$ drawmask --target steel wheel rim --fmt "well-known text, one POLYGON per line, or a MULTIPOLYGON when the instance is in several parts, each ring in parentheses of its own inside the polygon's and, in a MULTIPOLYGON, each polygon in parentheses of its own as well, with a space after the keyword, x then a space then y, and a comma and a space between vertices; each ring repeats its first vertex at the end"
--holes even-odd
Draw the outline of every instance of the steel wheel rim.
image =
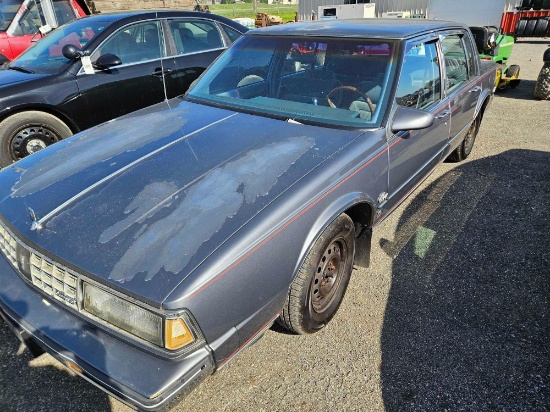
POLYGON ((11 142, 10 147, 11 156, 14 161, 21 159, 26 156, 34 153, 48 146, 61 140, 58 134, 49 128, 44 126, 27 126, 17 131, 14 135, 11 142))
POLYGON ((324 312, 334 301, 342 279, 344 274, 347 257, 347 247, 345 243, 342 239, 336 239, 328 246, 319 260, 312 282, 311 289, 311 302, 313 310, 318 313, 324 312))
POLYGON ((469 130, 465 138, 464 139, 464 150, 465 154, 469 154, 472 150, 476 134, 477 126, 477 121, 474 121, 469 130))

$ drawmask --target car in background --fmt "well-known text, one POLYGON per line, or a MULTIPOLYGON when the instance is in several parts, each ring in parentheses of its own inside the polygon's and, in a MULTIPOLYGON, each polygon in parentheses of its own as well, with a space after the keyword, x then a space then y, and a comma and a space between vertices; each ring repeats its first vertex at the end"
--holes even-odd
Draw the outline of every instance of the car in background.
POLYGON ((35 42, 44 36, 53 29, 74 19, 92 14, 85 0, 1 0, 0 5, 0 65, 14 59, 35 42))
POLYGON ((52 32, 0 71, 0 167, 4 167, 49 145, 87 128, 184 93, 190 85, 221 52, 248 29, 232 20, 213 14, 188 11, 165 11, 101 14, 85 17, 62 26, 52 32))
POLYGON ((207 69, 186 94, 84 131, 0 171, 0 314, 19 338, 38 353, 45 351, 105 391, 142 410, 160 409, 179 393, 186 393, 262 336, 275 320, 291 332, 300 334, 318 332, 337 314, 355 265, 368 267, 372 232, 446 159, 461 161, 471 153, 483 115, 492 98, 496 73, 495 62, 479 60, 469 28, 463 24, 417 19, 355 19, 306 22, 249 30, 207 69))

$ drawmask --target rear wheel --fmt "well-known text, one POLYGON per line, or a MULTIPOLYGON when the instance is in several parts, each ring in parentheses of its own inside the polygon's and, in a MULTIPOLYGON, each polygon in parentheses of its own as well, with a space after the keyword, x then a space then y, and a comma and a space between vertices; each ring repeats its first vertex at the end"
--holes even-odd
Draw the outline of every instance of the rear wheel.
POLYGON ((298 274, 292 283, 283 309, 278 322, 287 329, 299 334, 313 333, 324 327, 336 313, 344 296, 352 272, 355 247, 355 235, 353 222, 346 214, 342 214, 331 223, 316 241, 299 270, 298 274))
POLYGON ((454 162, 459 162, 465 160, 470 154, 473 148, 476 137, 479 130, 481 116, 479 114, 474 120, 471 125, 464 139, 458 147, 449 155, 448 160, 454 162))
POLYGON ((37 111, 29 111, 15 114, 7 118, 0 123, 0 167, 6 167, 12 163, 38 151, 48 146, 72 135, 72 132, 68 126, 56 117, 48 113, 37 111))

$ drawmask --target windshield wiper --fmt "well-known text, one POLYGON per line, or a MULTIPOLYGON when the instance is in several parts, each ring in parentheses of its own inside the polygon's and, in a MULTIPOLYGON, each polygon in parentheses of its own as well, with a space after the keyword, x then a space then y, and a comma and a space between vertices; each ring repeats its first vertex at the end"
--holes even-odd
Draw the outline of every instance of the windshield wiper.
POLYGON ((35 72, 31 70, 18 66, 9 66, 8 69, 18 71, 25 73, 32 74, 36 73, 35 72))

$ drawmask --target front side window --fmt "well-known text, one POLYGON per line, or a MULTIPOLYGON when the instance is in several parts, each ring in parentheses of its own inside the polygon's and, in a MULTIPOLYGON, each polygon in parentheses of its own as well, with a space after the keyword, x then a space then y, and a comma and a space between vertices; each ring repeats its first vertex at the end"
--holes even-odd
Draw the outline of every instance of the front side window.
POLYGON ((11 35, 16 36, 39 33, 39 27, 48 24, 51 28, 55 28, 76 18, 75 12, 70 4, 69 0, 52 0, 51 7, 49 2, 32 1, 23 6, 21 0, 14 1, 10 0, 6 2, 0 1, 0 27, 6 27, 2 30, 6 30, 11 20, 15 19, 16 23, 11 29, 11 35), (17 11, 21 7, 22 12, 19 16, 15 17, 17 11))
POLYGON ((94 52, 91 57, 91 61, 96 61, 101 55, 110 54, 118 56, 124 65, 138 63, 158 59, 164 56, 164 42, 159 21, 148 21, 127 26, 115 33, 94 52))
POLYGON ((42 7, 39 8, 36 2, 32 2, 28 4, 27 9, 22 9, 24 10, 22 14, 18 15, 14 18, 15 22, 14 26, 9 30, 11 35, 16 36, 20 36, 30 34, 34 34, 39 33, 39 27, 43 26, 46 22, 43 12, 42 7))
POLYGON ((21 0, 4 0, 0 2, 0 31, 6 31, 13 20, 15 16, 21 5, 21 0))
POLYGON ((395 70, 397 42, 373 39, 317 38, 302 36, 268 36, 244 35, 213 64, 187 95, 192 100, 266 116, 277 117, 338 127, 374 127, 380 124, 388 99, 395 70))
POLYGON ((444 56, 446 77, 447 79, 447 89, 451 91, 457 88, 461 84, 465 82, 468 78, 467 59, 466 53, 461 36, 457 35, 449 35, 441 38, 441 44, 444 56))
POLYGON ((176 19, 169 22, 170 27, 176 44, 177 54, 193 53, 220 48, 224 46, 219 30, 213 22, 201 20, 183 19, 176 19))
POLYGON ((11 62, 9 67, 17 67, 34 73, 51 74, 60 72, 73 62, 73 61, 63 56, 62 51, 64 45, 71 44, 80 49, 85 49, 88 42, 97 36, 107 27, 112 23, 109 22, 86 19, 83 19, 64 25, 53 31, 19 56, 19 57, 11 62))
POLYGON ((440 101, 441 93, 440 66, 435 42, 420 43, 408 44, 406 49, 396 94, 396 103, 402 106, 412 107, 422 109, 426 109, 440 101))

